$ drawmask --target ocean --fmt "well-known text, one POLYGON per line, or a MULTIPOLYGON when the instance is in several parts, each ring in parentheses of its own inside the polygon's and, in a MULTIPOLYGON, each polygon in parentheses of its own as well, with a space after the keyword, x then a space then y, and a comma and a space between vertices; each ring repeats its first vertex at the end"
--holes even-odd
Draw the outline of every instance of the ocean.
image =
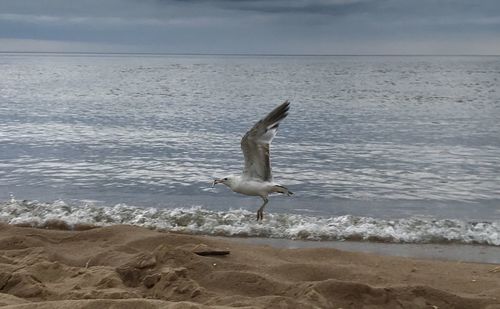
POLYGON ((133 224, 157 229, 196 234, 310 240, 344 240, 398 243, 450 243, 500 246, 500 57, 489 56, 294 56, 63 54, 0 53, 0 222, 44 226, 57 219, 71 227, 82 225, 133 224), (274 179, 296 193, 291 197, 271 196, 262 224, 254 219, 261 198, 238 195, 222 185, 211 188, 212 179, 240 172, 244 163, 239 144, 242 135, 257 121, 286 99, 291 101, 290 113, 281 125, 271 148, 274 179))

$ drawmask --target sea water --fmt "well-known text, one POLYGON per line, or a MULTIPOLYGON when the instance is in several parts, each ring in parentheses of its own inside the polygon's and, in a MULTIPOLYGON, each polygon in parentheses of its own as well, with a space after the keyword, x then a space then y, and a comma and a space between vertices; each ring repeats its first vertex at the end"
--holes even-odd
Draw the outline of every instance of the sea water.
POLYGON ((51 220, 62 220, 70 225, 81 224, 106 225, 124 223, 189 233, 232 236, 250 236, 320 240, 343 239, 416 243, 456 242, 500 245, 500 57, 390 56, 232 56, 69 54, 5 54, 0 55, 0 221, 16 224, 44 225, 51 220), (238 195, 222 185, 211 188, 212 179, 241 172, 243 164, 239 143, 242 136, 253 124, 286 99, 292 102, 289 116, 284 120, 272 145, 271 152, 274 179, 295 193, 292 197, 272 196, 266 209, 264 223, 257 223, 255 213, 261 203, 260 198, 238 195))

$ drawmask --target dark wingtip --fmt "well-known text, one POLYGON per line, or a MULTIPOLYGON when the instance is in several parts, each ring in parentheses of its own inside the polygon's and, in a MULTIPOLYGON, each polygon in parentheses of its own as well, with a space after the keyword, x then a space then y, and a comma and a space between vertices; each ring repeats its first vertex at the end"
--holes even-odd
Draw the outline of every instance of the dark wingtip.
POLYGON ((285 100, 282 104, 277 107, 271 112, 268 115, 265 119, 266 121, 274 123, 274 122, 278 122, 285 118, 288 114, 290 104, 290 100, 285 100))
POLYGON ((290 106, 290 102, 289 100, 285 100, 281 105, 282 106, 284 106, 286 110, 287 111, 288 111, 290 106))
POLYGON ((284 109, 284 113, 287 115, 290 108, 290 102, 289 100, 285 100, 284 103, 282 103, 281 107, 282 105, 284 109))
POLYGON ((290 102, 289 100, 285 100, 285 101, 274 109, 264 118, 255 124, 254 129, 256 126, 263 125, 265 128, 266 132, 270 129, 277 129, 279 126, 279 122, 288 116, 288 113, 290 102))
POLYGON ((285 118, 288 114, 289 108, 290 110, 290 102, 289 100, 285 100, 284 103, 281 104, 279 108, 282 109, 282 112, 284 115, 285 118))

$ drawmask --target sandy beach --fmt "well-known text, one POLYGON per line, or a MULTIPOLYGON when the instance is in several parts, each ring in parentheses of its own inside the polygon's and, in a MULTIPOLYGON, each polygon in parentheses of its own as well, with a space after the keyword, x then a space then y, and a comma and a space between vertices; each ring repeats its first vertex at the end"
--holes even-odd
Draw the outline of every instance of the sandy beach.
POLYGON ((27 228, 1 224, 0 229, 0 305, 9 308, 210 308, 237 307, 260 308, 500 308, 500 270, 499 265, 426 260, 383 256, 320 248, 287 249, 245 244, 207 236, 193 236, 160 232, 132 226, 123 225, 78 231, 27 228), (230 251, 228 255, 198 255, 205 253, 219 252, 230 251))

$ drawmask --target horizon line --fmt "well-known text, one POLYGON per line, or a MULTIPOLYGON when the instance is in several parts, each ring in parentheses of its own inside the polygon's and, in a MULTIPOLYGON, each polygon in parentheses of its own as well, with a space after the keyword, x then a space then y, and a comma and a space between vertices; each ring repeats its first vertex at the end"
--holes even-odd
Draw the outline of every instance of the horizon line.
POLYGON ((193 52, 103 52, 81 51, 0 51, 0 54, 61 54, 76 55, 80 54, 87 55, 135 55, 158 56, 259 56, 266 57, 279 56, 284 57, 289 56, 318 57, 333 57, 337 56, 340 57, 353 56, 357 57, 368 56, 407 56, 411 57, 422 56, 438 56, 471 57, 498 57, 500 54, 404 54, 390 53, 386 54, 378 53, 362 53, 356 54, 340 53, 324 54, 320 53, 316 54, 283 53, 215 53, 193 52))

